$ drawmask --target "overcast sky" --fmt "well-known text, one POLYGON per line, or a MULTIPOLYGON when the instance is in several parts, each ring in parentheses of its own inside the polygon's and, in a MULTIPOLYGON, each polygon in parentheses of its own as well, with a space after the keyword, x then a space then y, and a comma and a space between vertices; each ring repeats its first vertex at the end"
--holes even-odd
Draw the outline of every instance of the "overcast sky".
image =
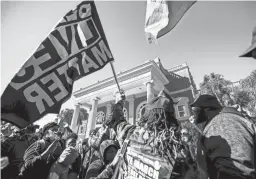
MULTIPOLYGON (((233 81, 237 81, 249 75, 252 70, 256 69, 256 60, 237 57, 250 46, 252 35, 252 30, 256 23, 256 2, 200 2, 195 3, 175 29, 170 33, 163 37, 159 41, 159 46, 147 44, 144 32, 144 27, 146 2, 142 1, 132 1, 128 2, 120 1, 111 2, 105 1, 104 2, 96 1, 96 6, 110 47, 115 60, 114 64, 117 72, 124 71, 134 67, 154 58, 159 57, 164 67, 168 69, 175 65, 181 64, 187 61, 194 79, 197 85, 203 80, 203 76, 212 72, 223 74, 225 78, 233 81)), ((57 23, 67 12, 75 7, 80 1, 75 1, 67 2, 55 1, 28 2, 1 2, 1 94, 15 74, 23 64, 45 38, 57 23)), ((113 75, 108 64, 104 69, 82 79, 76 82, 74 86, 74 91, 113 75)), ((73 101, 71 99, 63 105, 63 108, 68 107, 73 108, 73 101)), ((42 124, 54 117, 48 116, 39 122, 42 124)))

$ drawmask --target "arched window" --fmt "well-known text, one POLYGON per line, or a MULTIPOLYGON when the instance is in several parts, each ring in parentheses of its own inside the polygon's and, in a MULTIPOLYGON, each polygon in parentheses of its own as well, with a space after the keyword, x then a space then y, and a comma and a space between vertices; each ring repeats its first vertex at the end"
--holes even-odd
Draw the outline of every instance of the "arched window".
POLYGON ((145 112, 145 108, 147 104, 147 103, 148 102, 144 101, 142 102, 138 105, 138 106, 136 110, 136 123, 137 125, 137 121, 142 117, 145 112))
POLYGON ((123 108, 123 113, 124 117, 128 122, 128 112, 126 108, 123 108))
POLYGON ((103 123, 105 119, 105 113, 103 111, 99 111, 98 113, 97 111, 96 118, 96 125, 98 125, 103 124, 103 123))

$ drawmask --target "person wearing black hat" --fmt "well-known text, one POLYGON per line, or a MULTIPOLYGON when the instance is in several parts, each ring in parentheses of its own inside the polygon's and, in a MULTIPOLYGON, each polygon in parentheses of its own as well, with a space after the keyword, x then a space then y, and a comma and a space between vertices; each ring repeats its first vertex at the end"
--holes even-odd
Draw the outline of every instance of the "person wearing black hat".
POLYGON ((121 147, 121 149, 116 156, 116 158, 122 157, 121 161, 114 159, 112 163, 108 165, 109 175, 113 175, 113 178, 149 178, 168 179, 177 177, 181 177, 181 173, 177 173, 173 170, 181 158, 180 151, 182 147, 182 143, 180 139, 180 127, 176 118, 175 117, 174 106, 177 102, 168 95, 165 91, 161 91, 158 96, 154 98, 147 104, 145 113, 140 120, 137 126, 129 124, 125 119, 123 113, 123 109, 125 97, 121 95, 120 101, 113 106, 112 112, 106 121, 106 125, 114 129, 121 147))
POLYGON ((115 142, 116 141, 110 140, 106 140, 102 142, 100 146, 100 152, 101 158, 100 158, 96 160, 91 163, 86 174, 86 175, 85 179, 96 179, 94 178, 100 179, 104 179, 109 178, 108 169, 107 167, 114 159, 118 149, 118 147, 115 142))
POLYGON ((256 175, 255 164, 256 160, 255 140, 256 132, 255 126, 233 107, 222 107, 219 103, 217 98, 214 95, 204 94, 198 97, 191 105, 194 113, 193 122, 197 124, 201 124, 203 127, 203 131, 198 143, 197 150, 197 159, 199 172, 202 179, 249 179, 255 179, 256 175))
POLYGON ((43 139, 39 140, 35 142, 31 145, 29 147, 25 152, 24 157, 24 163, 21 169, 21 171, 18 177, 20 179, 34 179, 35 177, 38 179, 47 179, 47 177, 49 173, 50 168, 60 155, 63 150, 62 146, 61 146, 59 141, 60 139, 58 134, 59 130, 59 128, 58 124, 54 122, 50 122, 44 126, 42 130, 43 134, 43 139))

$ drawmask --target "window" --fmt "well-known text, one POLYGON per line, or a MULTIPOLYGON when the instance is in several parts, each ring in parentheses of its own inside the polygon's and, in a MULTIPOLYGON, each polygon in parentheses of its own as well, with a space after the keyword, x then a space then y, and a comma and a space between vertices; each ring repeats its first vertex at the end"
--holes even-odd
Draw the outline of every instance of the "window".
POLYGON ((96 125, 98 125, 103 124, 103 123, 105 119, 105 113, 103 111, 99 111, 96 115, 96 125))
POLYGON ((138 121, 142 116, 143 116, 145 112, 145 108, 147 104, 147 103, 148 102, 144 101, 142 102, 138 105, 138 106, 136 110, 136 125, 138 121))
POLYGON ((186 108, 185 105, 181 105, 179 106, 178 107, 178 113, 179 117, 183 117, 187 116, 186 112, 186 108))

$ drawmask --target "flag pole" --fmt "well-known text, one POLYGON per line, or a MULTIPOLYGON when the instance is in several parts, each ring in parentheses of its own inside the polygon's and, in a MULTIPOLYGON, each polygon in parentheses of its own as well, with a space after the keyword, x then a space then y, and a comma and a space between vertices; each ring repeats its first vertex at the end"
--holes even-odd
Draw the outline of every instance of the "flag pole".
POLYGON ((121 94, 121 89, 118 82, 116 74, 113 63, 113 61, 110 62, 111 67, 115 80, 116 83, 118 88, 119 93, 121 94))

